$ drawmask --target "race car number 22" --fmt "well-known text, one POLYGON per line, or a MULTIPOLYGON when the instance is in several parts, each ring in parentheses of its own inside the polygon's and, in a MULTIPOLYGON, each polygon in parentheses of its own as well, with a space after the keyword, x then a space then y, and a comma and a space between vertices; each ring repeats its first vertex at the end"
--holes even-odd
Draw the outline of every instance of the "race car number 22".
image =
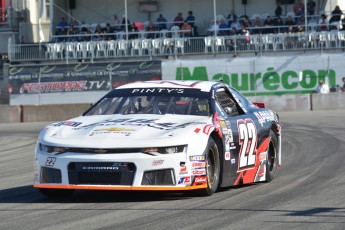
POLYGON ((48 157, 45 163, 45 166, 48 166, 53 167, 56 161, 56 158, 54 157, 48 157))
POLYGON ((239 142, 241 146, 240 153, 239 171, 240 170, 253 166, 255 165, 256 157, 256 153, 255 153, 257 141, 257 133, 256 128, 254 122, 250 119, 247 119, 243 120, 238 120, 238 124, 239 142))

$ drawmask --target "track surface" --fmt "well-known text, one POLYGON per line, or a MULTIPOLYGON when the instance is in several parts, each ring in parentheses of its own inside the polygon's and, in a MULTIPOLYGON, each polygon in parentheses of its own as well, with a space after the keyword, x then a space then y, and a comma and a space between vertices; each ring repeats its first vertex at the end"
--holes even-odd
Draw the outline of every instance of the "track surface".
POLYGON ((161 193, 78 191, 73 197, 66 199, 50 199, 43 196, 32 186, 33 178, 33 166, 35 142, 39 131, 46 123, 0 124, 0 229, 156 229, 318 229, 345 229, 345 111, 319 111, 321 112, 280 113, 283 129, 283 140, 282 145, 283 167, 277 171, 275 180, 270 183, 264 183, 236 188, 229 188, 219 192, 210 197, 188 197, 181 194, 161 193))

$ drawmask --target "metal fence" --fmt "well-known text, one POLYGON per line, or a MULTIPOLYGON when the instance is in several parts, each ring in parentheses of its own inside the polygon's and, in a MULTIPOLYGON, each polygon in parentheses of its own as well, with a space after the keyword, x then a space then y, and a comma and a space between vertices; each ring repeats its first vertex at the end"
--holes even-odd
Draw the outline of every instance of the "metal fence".
POLYGON ((252 35, 214 36, 200 37, 186 37, 143 39, 135 39, 129 40, 121 39, 117 40, 99 41, 66 42, 46 43, 20 44, 16 44, 10 40, 8 44, 8 57, 11 62, 34 61, 52 61, 56 62, 74 60, 78 60, 93 61, 99 59, 138 58, 145 58, 152 59, 157 57, 193 55, 204 54, 221 54, 256 53, 293 51, 310 50, 314 50, 345 49, 345 31, 327 31, 329 32, 287 33, 252 35))

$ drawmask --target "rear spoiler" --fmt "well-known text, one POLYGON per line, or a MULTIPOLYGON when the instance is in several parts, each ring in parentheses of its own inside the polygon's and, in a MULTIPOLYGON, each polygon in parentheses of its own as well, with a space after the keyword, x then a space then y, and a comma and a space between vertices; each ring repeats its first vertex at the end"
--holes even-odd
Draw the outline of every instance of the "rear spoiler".
POLYGON ((260 108, 265 108, 265 103, 263 102, 253 102, 253 104, 260 108))

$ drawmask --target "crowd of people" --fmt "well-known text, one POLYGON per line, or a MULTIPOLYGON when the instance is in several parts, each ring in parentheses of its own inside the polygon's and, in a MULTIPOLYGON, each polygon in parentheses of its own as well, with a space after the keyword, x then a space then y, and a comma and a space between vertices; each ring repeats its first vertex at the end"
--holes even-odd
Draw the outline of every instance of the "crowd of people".
POLYGON ((308 19, 308 26, 313 25, 313 30, 318 31, 345 30, 345 18, 342 19, 343 13, 339 6, 336 6, 329 16, 330 20, 324 13, 319 16, 315 15, 315 9, 316 5, 313 0, 308 0, 307 5, 307 10, 305 11, 305 6, 302 0, 299 0, 293 7, 293 14, 289 14, 285 17, 282 16, 282 10, 280 1, 277 1, 277 6, 274 12, 274 16, 268 15, 264 18, 261 18, 261 15, 257 14, 250 19, 246 14, 238 18, 236 14, 232 11, 230 13, 227 17, 221 18, 214 23, 212 20, 208 30, 210 35, 214 34, 214 30, 219 35, 246 34, 262 34, 273 33, 296 32, 301 32, 305 31, 306 21, 306 16, 308 19), (308 15, 304 15, 306 11, 308 15))
POLYGON ((325 80, 320 80, 318 85, 315 90, 316 93, 325 94, 327 94, 331 92, 345 92, 345 77, 343 77, 342 80, 343 85, 341 87, 339 84, 335 85, 330 88, 328 84, 323 81, 325 80))
MULTIPOLYGON (((155 21, 149 21, 144 24, 140 21, 132 22, 123 14, 121 21, 115 14, 112 23, 107 23, 103 28, 100 23, 94 28, 87 26, 83 22, 79 23, 74 17, 69 24, 64 17, 61 18, 56 28, 55 35, 57 41, 62 42, 68 41, 93 40, 109 40, 116 39, 115 33, 120 32, 129 32, 130 39, 138 38, 138 31, 145 31, 146 38, 156 38, 160 31, 170 29, 171 26, 166 18, 161 13, 155 21), (127 30, 125 29, 127 24, 127 30)), ((188 15, 184 20, 183 15, 180 11, 172 22, 172 26, 176 26, 183 32, 183 36, 196 36, 197 32, 195 24, 195 18, 192 11, 188 11, 188 15)))

